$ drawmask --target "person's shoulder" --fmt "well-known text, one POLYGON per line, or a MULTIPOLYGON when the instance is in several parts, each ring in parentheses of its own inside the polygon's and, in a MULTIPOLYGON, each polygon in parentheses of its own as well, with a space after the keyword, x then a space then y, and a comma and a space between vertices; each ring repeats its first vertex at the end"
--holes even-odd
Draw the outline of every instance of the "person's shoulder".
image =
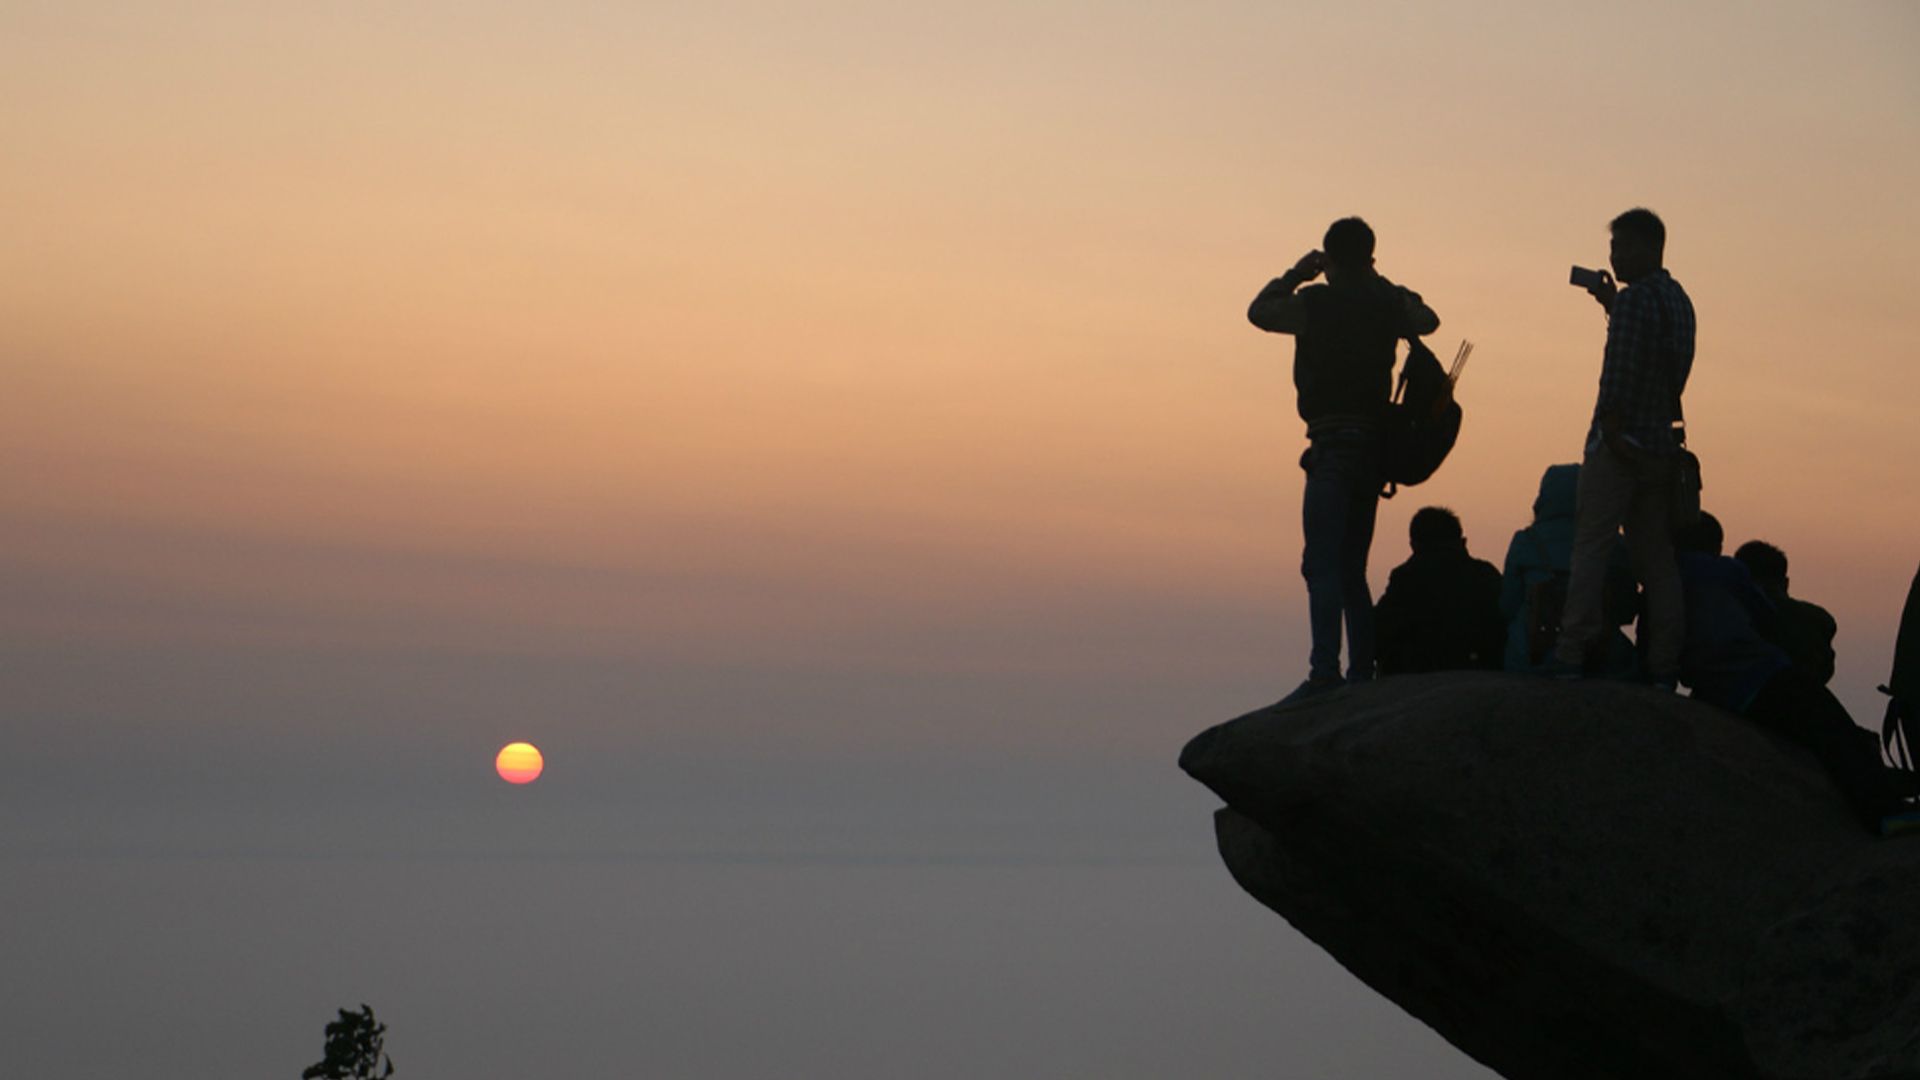
POLYGON ((1831 632, 1837 629, 1837 622, 1828 610, 1816 603, 1789 596, 1787 603, 1796 614, 1810 622, 1826 628, 1831 632))
POLYGON ((1722 581, 1731 580, 1736 569, 1744 578, 1745 566, 1732 559, 1696 551, 1677 552, 1676 562, 1683 575, 1699 581, 1722 581))
POLYGON ((1643 300, 1653 300, 1657 293, 1660 300, 1669 305, 1676 304, 1688 310, 1692 307, 1690 296, 1684 287, 1667 268, 1661 267, 1639 283, 1630 287, 1628 291, 1640 291, 1643 300))
POLYGON ((1395 282, 1382 275, 1375 275, 1371 284, 1371 289, 1377 298, 1399 304, 1409 297, 1417 301, 1420 297, 1419 293, 1404 285, 1395 282))
POLYGON ((1660 286, 1655 280, 1642 279, 1629 284, 1617 293, 1611 308, 1612 318, 1619 319, 1623 314, 1636 313, 1657 305, 1658 301, 1655 295, 1660 286))

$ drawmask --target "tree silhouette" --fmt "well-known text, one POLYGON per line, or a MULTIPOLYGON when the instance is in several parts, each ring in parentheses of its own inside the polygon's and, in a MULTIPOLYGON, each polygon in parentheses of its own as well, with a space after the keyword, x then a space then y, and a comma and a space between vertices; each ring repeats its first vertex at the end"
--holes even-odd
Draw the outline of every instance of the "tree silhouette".
POLYGON ((306 1068, 302 1074, 302 1080, 382 1080, 393 1075, 394 1067, 390 1057, 383 1052, 386 1025, 376 1021, 372 1009, 363 1003, 358 1014, 344 1009, 339 1011, 339 1020, 326 1025, 324 1056, 322 1061, 306 1068))

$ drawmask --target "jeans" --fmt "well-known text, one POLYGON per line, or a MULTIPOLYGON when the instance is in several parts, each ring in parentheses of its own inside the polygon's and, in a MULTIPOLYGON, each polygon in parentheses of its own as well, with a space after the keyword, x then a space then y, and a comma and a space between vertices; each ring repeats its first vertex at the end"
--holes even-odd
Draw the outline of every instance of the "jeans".
POLYGON ((1339 428, 1314 438, 1303 462, 1307 475, 1303 503, 1304 545, 1301 570, 1308 590, 1311 637, 1310 678, 1339 678, 1343 619, 1348 649, 1348 679, 1356 681, 1372 678, 1375 658, 1373 603, 1365 574, 1382 482, 1379 436, 1368 428, 1339 428))
POLYGON ((1656 678, 1674 676, 1679 670, 1685 624, 1683 591, 1671 538, 1672 501, 1675 470, 1673 459, 1661 457, 1627 461, 1602 444, 1587 451, 1578 479, 1576 516, 1568 588, 1556 656, 1568 664, 1583 664, 1606 629, 1603 595, 1609 557, 1622 527, 1633 574, 1645 589, 1645 639, 1638 642, 1648 673, 1656 678))

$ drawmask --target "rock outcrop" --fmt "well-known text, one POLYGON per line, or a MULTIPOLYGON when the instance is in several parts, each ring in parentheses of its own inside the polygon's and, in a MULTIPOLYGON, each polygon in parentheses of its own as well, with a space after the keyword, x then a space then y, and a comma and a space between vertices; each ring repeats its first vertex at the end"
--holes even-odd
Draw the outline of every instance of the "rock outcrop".
POLYGON ((1863 833, 1813 758, 1722 711, 1647 688, 1596 682, 1569 684, 1485 672, 1391 678, 1247 715, 1197 735, 1182 752, 1180 766, 1226 801, 1215 820, 1219 848, 1234 878, 1366 982, 1474 1057, 1513 1080, 1920 1078, 1920 837, 1880 840, 1863 833))

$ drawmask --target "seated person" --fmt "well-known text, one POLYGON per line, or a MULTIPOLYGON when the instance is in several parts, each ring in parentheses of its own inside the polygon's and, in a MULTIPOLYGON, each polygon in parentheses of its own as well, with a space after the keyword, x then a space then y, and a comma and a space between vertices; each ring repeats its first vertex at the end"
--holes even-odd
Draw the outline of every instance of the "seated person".
MULTIPOLYGON (((1536 672, 1551 659, 1559 633, 1569 576, 1579 464, 1561 464, 1548 467, 1542 476, 1531 525, 1513 533, 1502 574, 1501 612, 1506 624, 1504 666, 1507 671, 1536 672)), ((1605 638, 1603 672, 1612 677, 1629 678, 1637 667, 1632 643, 1617 627, 1633 620, 1637 607, 1636 591, 1623 540, 1617 540, 1607 573, 1606 614, 1613 627, 1605 638)))
POLYGON ((1820 606, 1790 596, 1788 590, 1788 559, 1780 549, 1763 541, 1754 540, 1741 545, 1733 557, 1746 566, 1756 586, 1767 596, 1773 607, 1773 617, 1759 628, 1767 639, 1784 651, 1796 668, 1824 685, 1832 680, 1835 660, 1833 644, 1838 626, 1832 615, 1820 606))
POLYGON ((1380 675, 1388 675, 1474 668, 1499 669, 1506 635, 1500 608, 1501 573, 1492 564, 1469 555, 1459 519, 1449 509, 1430 507, 1417 511, 1409 526, 1412 557, 1391 572, 1386 589, 1375 607, 1376 651, 1380 675))
POLYGON ((1814 752, 1860 821, 1874 832, 1891 832, 1910 815, 1908 781, 1882 764, 1875 736, 1857 726, 1838 700, 1820 683, 1794 668, 1786 654, 1762 636, 1758 626, 1771 616, 1771 606, 1740 561, 1722 556, 1723 532, 1714 516, 1703 513, 1697 524, 1677 530, 1674 537, 1686 602, 1686 629, 1681 676, 1696 698, 1735 712, 1814 752))

